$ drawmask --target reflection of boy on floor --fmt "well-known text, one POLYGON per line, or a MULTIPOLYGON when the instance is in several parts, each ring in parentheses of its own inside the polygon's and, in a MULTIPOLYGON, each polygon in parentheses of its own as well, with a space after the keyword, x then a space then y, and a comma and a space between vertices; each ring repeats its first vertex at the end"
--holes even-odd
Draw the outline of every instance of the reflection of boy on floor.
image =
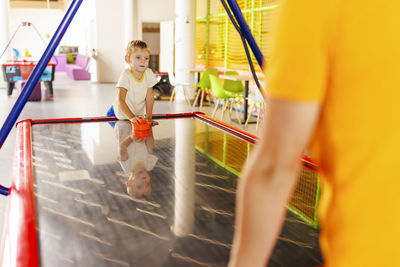
POLYGON ((119 161, 123 170, 130 176, 126 183, 128 195, 135 197, 141 197, 149 195, 151 192, 150 176, 148 172, 152 170, 158 159, 157 157, 153 155, 154 139, 151 127, 150 128, 150 136, 144 138, 136 139, 132 134, 132 126, 130 122, 124 121, 117 121, 115 128, 119 144, 119 161))

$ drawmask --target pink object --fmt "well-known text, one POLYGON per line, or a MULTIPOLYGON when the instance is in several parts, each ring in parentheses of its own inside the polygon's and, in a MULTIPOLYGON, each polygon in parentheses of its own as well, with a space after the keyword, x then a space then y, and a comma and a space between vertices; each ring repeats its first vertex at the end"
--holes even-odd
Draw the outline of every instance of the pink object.
POLYGON ((59 55, 54 55, 54 60, 56 63, 55 71, 58 72, 64 72, 66 71, 67 59, 66 54, 57 54, 59 55))
POLYGON ((91 76, 87 69, 89 62, 90 58, 87 56, 80 54, 78 54, 75 61, 75 64, 67 64, 66 67, 66 71, 67 75, 75 80, 90 80, 91 76))

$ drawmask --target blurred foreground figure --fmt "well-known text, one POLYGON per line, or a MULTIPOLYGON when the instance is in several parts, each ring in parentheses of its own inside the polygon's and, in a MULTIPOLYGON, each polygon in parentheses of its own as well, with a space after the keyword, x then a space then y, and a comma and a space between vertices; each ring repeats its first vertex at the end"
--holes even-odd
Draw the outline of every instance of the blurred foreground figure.
POLYGON ((306 148, 318 166, 323 185, 319 210, 321 227, 320 242, 326 267, 361 266, 400 266, 399 248, 400 232, 400 158, 397 154, 400 148, 400 1, 320 0, 281 0, 279 4, 279 14, 274 34, 274 48, 265 70, 267 75, 267 108, 260 140, 243 174, 237 196, 237 211, 234 241, 229 267, 266 266, 285 217, 286 205, 295 186, 302 153, 306 148))

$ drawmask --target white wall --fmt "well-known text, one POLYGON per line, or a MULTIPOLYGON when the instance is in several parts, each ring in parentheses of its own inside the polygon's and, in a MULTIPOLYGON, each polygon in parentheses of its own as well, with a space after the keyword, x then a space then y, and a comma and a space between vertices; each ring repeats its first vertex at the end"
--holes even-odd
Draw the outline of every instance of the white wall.
MULTIPOLYGON (((50 39, 45 38, 46 34, 49 34, 51 38, 59 25, 66 11, 59 9, 29 8, 10 8, 10 31, 12 35, 20 23, 24 21, 32 22, 36 27, 42 36, 48 43, 50 39)), ((85 0, 76 14, 63 38, 60 43, 60 45, 64 45, 79 46, 79 53, 88 54, 89 46, 89 35, 90 27, 89 20, 94 19, 95 15, 92 11, 92 0, 85 0)), ((33 57, 40 57, 44 50, 45 46, 32 27, 20 27, 11 46, 17 48, 22 55, 27 48, 33 57)))
MULTIPOLYGON (((48 44, 49 39, 46 39, 45 35, 48 34, 52 36, 56 30, 63 16, 63 11, 58 9, 22 8, 10 8, 10 12, 9 16, 10 22, 10 35, 12 35, 20 24, 24 21, 33 23, 48 44)), ((39 59, 47 45, 45 45, 32 27, 21 27, 18 31, 10 47, 18 49, 22 57, 25 53, 26 48, 32 56, 39 59)))
POLYGON ((7 49, 5 52, 4 49, 6 48, 10 37, 9 24, 9 4, 8 0, 0 0, 0 58, 0 63, 3 63, 10 55, 7 49), (4 50, 4 54, 3 53, 4 50))
POLYGON ((160 72, 168 72, 169 70, 173 71, 174 69, 174 21, 165 21, 160 24, 160 40, 161 44, 160 49, 160 72))
MULTIPOLYGON (((61 45, 74 46, 78 46, 80 54, 90 55, 91 49, 94 44, 92 39, 93 37, 90 32, 91 30, 91 21, 95 19, 95 0, 84 0, 81 5, 70 25, 61 42, 61 45)), ((65 12, 63 11, 63 17, 65 12)))
POLYGON ((151 54, 153 55, 158 54, 156 55, 160 54, 160 33, 143 33, 143 41, 145 41, 149 46, 151 54))
POLYGON ((123 1, 119 0, 115 1, 101 0, 96 0, 96 17, 97 39, 98 54, 97 59, 99 82, 116 82, 118 79, 120 74, 124 67, 124 57, 125 51, 124 34, 123 1))
POLYGON ((142 39, 142 30, 141 32, 143 22, 159 22, 171 20, 175 20, 175 0, 138 0, 138 16, 139 24, 138 26, 140 30, 139 31, 138 39, 142 39))
POLYGON ((160 22, 166 20, 173 20, 175 17, 175 0, 138 0, 138 10, 139 20, 146 22, 160 22))
MULTIPOLYGON (((120 0, 111 1, 105 0, 96 0, 96 21, 97 31, 98 57, 97 61, 98 67, 99 82, 116 82, 121 72, 125 66, 123 59, 126 45, 124 42, 124 22, 123 15, 124 1, 120 0)), ((160 22, 166 20, 174 20, 175 16, 175 4, 174 0, 137 0, 137 10, 138 18, 131 19, 134 26, 136 22, 138 29, 136 39, 143 39, 142 32, 142 22, 160 22)), ((152 49, 157 50, 158 47, 152 49)))
POLYGON ((132 19, 138 17, 137 2, 137 0, 123 0, 124 12, 123 16, 124 16, 124 37, 125 42, 123 43, 127 44, 132 40, 137 38, 138 34, 138 23, 137 19, 132 19))

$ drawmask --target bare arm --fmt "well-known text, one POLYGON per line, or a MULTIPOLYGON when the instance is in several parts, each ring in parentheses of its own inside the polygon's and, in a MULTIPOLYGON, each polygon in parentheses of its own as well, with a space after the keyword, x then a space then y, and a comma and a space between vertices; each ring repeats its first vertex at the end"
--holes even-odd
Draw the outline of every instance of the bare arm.
POLYGON ((118 87, 118 101, 119 107, 121 110, 130 121, 136 122, 136 117, 130 109, 126 103, 126 101, 127 89, 122 87, 118 87))
POLYGON ((128 159, 129 158, 128 151, 127 149, 129 145, 133 142, 133 140, 132 136, 129 135, 120 143, 119 152, 120 153, 118 159, 122 161, 124 161, 128 159))
POLYGON ((235 232, 229 267, 265 266, 271 254, 285 218, 286 206, 297 179, 302 153, 312 134, 320 109, 318 104, 291 102, 269 99, 260 140, 255 149, 244 171, 238 188, 237 197, 235 232))
POLYGON ((149 154, 153 154, 154 146, 154 138, 151 126, 150 129, 150 136, 146 138, 145 142, 147 150, 149 154))
POLYGON ((153 90, 152 86, 151 88, 148 88, 145 101, 146 101, 146 120, 150 122, 152 121, 152 114, 154 102, 153 90))

